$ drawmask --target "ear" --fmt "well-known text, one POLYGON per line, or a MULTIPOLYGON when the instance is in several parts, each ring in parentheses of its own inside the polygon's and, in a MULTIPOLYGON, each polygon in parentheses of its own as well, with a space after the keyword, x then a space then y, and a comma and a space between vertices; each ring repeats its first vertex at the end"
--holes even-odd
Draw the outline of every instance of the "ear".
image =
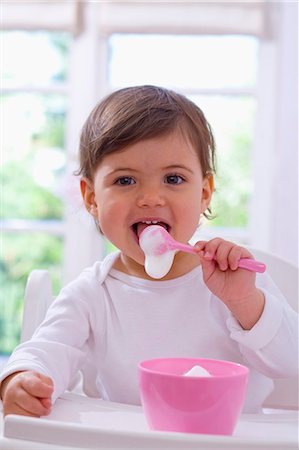
POLYGON ((202 194, 201 207, 201 211, 202 213, 206 211, 210 204, 213 192, 214 192, 214 180, 213 175, 208 175, 203 179, 202 194))
POLYGON ((89 213, 95 217, 97 217, 97 206, 93 184, 89 179, 85 178, 81 178, 80 183, 81 194, 86 208, 89 213))

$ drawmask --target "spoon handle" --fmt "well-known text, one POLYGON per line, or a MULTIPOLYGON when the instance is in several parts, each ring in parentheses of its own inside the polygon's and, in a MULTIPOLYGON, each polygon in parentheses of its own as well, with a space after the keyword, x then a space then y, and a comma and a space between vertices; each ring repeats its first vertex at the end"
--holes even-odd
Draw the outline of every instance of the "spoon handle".
MULTIPOLYGON (((264 273, 266 269, 266 265, 263 263, 253 259, 247 258, 242 258, 239 260, 238 267, 240 268, 248 270, 253 272, 264 273)), ((193 247, 189 245, 176 242, 174 249, 180 250, 188 253, 192 253, 194 254, 198 252, 193 247)))
POLYGON ((182 242, 175 241, 174 243, 172 242, 167 244, 168 246, 168 248, 170 248, 174 250, 178 250, 183 251, 189 253, 197 254, 198 253, 195 249, 195 248, 190 245, 181 243, 182 242))
POLYGON ((266 269, 266 265, 263 263, 253 259, 247 258, 242 258, 239 260, 238 267, 241 268, 254 272, 263 273, 264 273, 266 269))

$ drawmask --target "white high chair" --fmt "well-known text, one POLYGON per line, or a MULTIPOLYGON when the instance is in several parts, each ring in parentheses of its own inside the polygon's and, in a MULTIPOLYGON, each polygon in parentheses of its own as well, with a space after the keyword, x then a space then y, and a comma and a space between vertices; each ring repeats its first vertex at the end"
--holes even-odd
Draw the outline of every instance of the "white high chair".
MULTIPOLYGON (((23 316, 21 335, 21 343, 30 339, 34 331, 42 321, 50 304, 53 300, 52 285, 49 272, 45 270, 34 270, 29 274, 25 292, 23 316)), ((299 272, 298 267, 283 259, 275 255, 263 251, 250 248, 256 259, 262 261, 267 265, 267 269, 278 287, 284 295, 293 309, 298 311, 298 284, 299 272)), ((299 405, 298 396, 298 377, 285 379, 274 379, 274 389, 265 402, 264 407, 269 408, 298 409, 299 405)), ((71 389, 78 385, 79 377, 71 383, 71 389)))

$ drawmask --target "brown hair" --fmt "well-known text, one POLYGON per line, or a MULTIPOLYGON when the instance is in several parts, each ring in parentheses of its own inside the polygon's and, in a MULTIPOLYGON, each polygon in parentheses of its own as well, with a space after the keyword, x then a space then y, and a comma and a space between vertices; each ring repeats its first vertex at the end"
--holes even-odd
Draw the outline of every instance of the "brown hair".
POLYGON ((124 88, 110 94, 93 109, 83 127, 80 142, 80 167, 77 174, 92 180, 98 165, 107 154, 118 151, 141 140, 150 138, 169 133, 177 128, 187 137, 197 152, 204 177, 215 172, 215 143, 211 128, 200 108, 184 96, 173 91, 159 87, 147 85, 124 88))

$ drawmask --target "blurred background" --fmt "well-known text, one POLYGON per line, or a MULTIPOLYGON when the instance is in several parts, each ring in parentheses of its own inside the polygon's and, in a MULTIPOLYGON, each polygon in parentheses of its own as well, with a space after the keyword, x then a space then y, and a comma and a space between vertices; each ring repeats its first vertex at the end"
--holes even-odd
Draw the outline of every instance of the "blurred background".
POLYGON ((81 128, 90 111, 99 100, 113 90, 129 85, 156 84, 175 89, 186 95, 202 108, 214 131, 218 155, 218 174, 215 181, 217 191, 212 206, 216 218, 203 225, 198 232, 201 236, 212 237, 217 235, 272 252, 298 264, 298 4, 292 2, 252 1, 242 2, 160 2, 66 1, 2 1, 1 6, 1 217, 1 244, 0 267, 1 287, 0 310, 0 353, 8 355, 19 340, 24 288, 29 272, 36 267, 50 270, 56 294, 62 285, 76 277, 81 270, 112 250, 112 246, 99 236, 80 199, 79 180, 72 174, 77 168, 78 142, 81 128))

